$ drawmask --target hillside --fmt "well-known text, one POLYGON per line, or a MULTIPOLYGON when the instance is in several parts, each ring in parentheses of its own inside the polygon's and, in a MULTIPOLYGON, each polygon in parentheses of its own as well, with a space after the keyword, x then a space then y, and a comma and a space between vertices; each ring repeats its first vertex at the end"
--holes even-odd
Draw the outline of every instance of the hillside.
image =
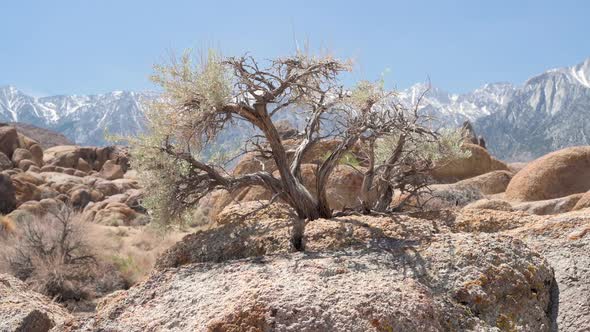
POLYGON ((8 123, 17 129, 17 131, 33 139, 39 143, 43 149, 61 145, 73 145, 74 143, 62 134, 51 130, 39 127, 26 123, 8 123))

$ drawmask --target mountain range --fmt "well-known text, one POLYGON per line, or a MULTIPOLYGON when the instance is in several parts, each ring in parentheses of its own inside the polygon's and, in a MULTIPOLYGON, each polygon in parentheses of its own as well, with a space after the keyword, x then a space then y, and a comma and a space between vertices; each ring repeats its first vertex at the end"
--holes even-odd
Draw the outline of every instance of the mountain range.
MULTIPOLYGON (((515 86, 509 83, 491 83, 466 94, 452 94, 438 88, 419 83, 399 93, 399 99, 412 105, 425 89, 429 89, 421 105, 426 110, 439 118, 441 126, 458 126, 467 120, 472 122, 478 134, 484 136, 492 153, 502 159, 510 161, 525 161, 567 146, 590 144, 590 58, 575 66, 549 70, 528 80, 522 86, 515 86)), ((35 98, 24 93, 11 86, 0 87, 0 122, 20 122, 58 131, 79 145, 106 145, 105 132, 120 135, 133 135, 143 130, 145 124, 144 109, 145 102, 156 97, 157 93, 118 91, 95 95, 66 95, 35 98)))
POLYGON ((144 111, 143 106, 147 100, 155 98, 156 93, 117 91, 96 95, 64 95, 35 98, 24 93, 11 86, 0 87, 0 122, 16 122, 25 123, 57 131, 78 144, 83 145, 106 145, 105 133, 123 135, 133 135, 143 130, 145 123, 144 111))

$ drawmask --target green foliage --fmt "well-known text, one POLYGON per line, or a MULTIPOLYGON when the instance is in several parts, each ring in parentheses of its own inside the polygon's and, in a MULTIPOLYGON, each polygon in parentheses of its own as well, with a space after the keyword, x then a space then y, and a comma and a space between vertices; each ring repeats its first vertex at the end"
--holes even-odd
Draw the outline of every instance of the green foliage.
MULTIPOLYGON (((202 59, 195 65, 190 49, 181 56, 178 62, 174 57, 169 65, 154 65, 155 74, 151 76, 151 80, 161 86, 164 90, 166 95, 170 100, 165 102, 172 102, 183 101, 195 99, 200 100, 199 110, 205 112, 215 108, 220 107, 229 100, 231 93, 231 87, 228 75, 219 55, 213 51, 209 51, 206 59, 202 59)), ((162 106, 171 106, 167 103, 162 106)))
POLYGON ((356 86, 350 93, 349 97, 352 104, 358 107, 362 108, 366 105, 377 101, 381 99, 386 94, 384 88, 384 80, 382 79, 376 82, 372 82, 364 80, 359 82, 356 86))
MULTIPOLYGON (((443 160, 451 160, 467 158, 471 155, 470 151, 462 150, 462 143, 463 139, 459 130, 443 129, 438 135, 434 136, 412 133, 407 137, 403 153, 400 159, 406 159, 428 161, 434 163, 443 160)), ((393 134, 381 138, 376 141, 375 152, 376 165, 383 164, 393 153, 400 138, 399 134, 393 134)))
POLYGON ((110 259, 115 267, 124 275, 131 275, 138 272, 140 269, 131 256, 113 255, 110 259))
POLYGON ((179 184, 182 183, 188 167, 185 162, 173 158, 158 148, 162 144, 156 135, 144 135, 132 141, 131 148, 131 167, 137 170, 139 175, 138 179, 142 187, 146 188, 147 193, 142 203, 152 216, 152 219, 163 226, 168 224, 172 221, 182 221, 181 215, 178 215, 177 208, 180 203, 176 198, 176 194, 179 184))
POLYGON ((349 165, 349 166, 358 167, 360 166, 360 162, 353 153, 349 152, 348 152, 344 154, 340 160, 340 164, 349 165))
POLYGON ((190 51, 186 51, 179 59, 172 58, 169 64, 154 66, 155 74, 151 76, 151 80, 163 88, 163 95, 150 105, 147 113, 153 134, 165 137, 180 144, 189 145, 194 149, 200 149, 202 146, 201 142, 214 138, 217 133, 211 123, 218 115, 218 110, 231 101, 232 95, 231 81, 229 73, 220 56, 212 51, 195 63, 190 51))
MULTIPOLYGON (((360 162, 352 152, 346 152, 341 158, 339 161, 339 164, 344 165, 348 165, 354 167, 358 167, 360 166, 360 162)), ((321 158, 323 162, 324 161, 327 160, 330 155, 331 155, 331 151, 327 151, 321 158)))
POLYGON ((154 66, 155 74, 150 78, 164 89, 162 96, 148 106, 147 115, 149 128, 148 133, 129 140, 132 155, 131 166, 138 171, 140 184, 148 191, 143 203, 155 221, 167 226, 174 221, 183 221, 183 216, 191 214, 185 213, 183 206, 191 197, 178 197, 179 188, 188 183, 189 165, 184 161, 175 158, 164 151, 166 144, 171 144, 176 151, 199 155, 203 152, 216 161, 220 162, 228 156, 222 151, 203 151, 204 144, 215 138, 222 126, 218 127, 215 122, 220 113, 218 109, 231 101, 231 83, 230 76, 219 55, 211 50, 206 56, 195 62, 189 50, 178 59, 173 58, 169 64, 154 66))
POLYGON ((436 141, 424 141, 422 150, 424 154, 424 157, 436 162, 442 160, 451 160, 467 158, 471 156, 471 152, 467 150, 462 149, 463 138, 460 130, 450 129, 443 129, 439 134, 436 141))

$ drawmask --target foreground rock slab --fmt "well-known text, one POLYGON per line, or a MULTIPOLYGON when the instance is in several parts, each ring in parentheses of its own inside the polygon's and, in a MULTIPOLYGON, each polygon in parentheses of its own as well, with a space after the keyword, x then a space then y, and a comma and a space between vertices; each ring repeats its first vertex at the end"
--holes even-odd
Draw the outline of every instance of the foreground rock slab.
POLYGON ((507 212, 482 209, 465 209, 451 218, 453 231, 470 232, 488 232, 508 235, 521 240, 532 250, 541 254, 549 263, 555 274, 555 279, 551 293, 551 319, 554 323, 550 331, 571 332, 586 331, 590 325, 590 255, 590 209, 575 211, 549 216, 531 215, 522 211, 507 212))
POLYGON ((553 314, 556 318, 555 331, 565 332, 586 331, 590 326, 590 209, 553 216, 507 232, 513 236, 523 239, 532 249, 538 251, 547 259, 554 270, 557 283, 553 291, 553 298, 558 299, 558 304, 553 307, 553 314))
POLYGON ((57 325, 73 318, 64 308, 53 302, 48 298, 40 294, 30 291, 26 285, 21 281, 9 275, 0 274, 0 331, 37 332, 45 332, 57 325))
POLYGON ((230 230, 231 223, 218 230, 203 232, 201 236, 189 236, 184 240, 192 243, 172 250, 147 280, 128 290, 112 294, 99 303, 96 314, 92 318, 69 322, 59 328, 66 331, 492 331, 510 330, 525 331, 550 331, 554 303, 551 298, 554 277, 552 269, 544 258, 527 247, 523 241, 507 235, 484 233, 452 233, 446 222, 406 217, 395 218, 356 217, 314 221, 307 225, 306 253, 295 253, 287 247, 287 242, 270 242, 274 235, 284 235, 289 225, 287 219, 269 219, 266 225, 262 215, 257 215, 257 227, 242 224, 246 231, 230 230), (172 255, 183 255, 185 246, 200 253, 192 257, 170 259, 172 255), (215 239, 222 241, 230 240, 231 252, 209 242, 215 239))

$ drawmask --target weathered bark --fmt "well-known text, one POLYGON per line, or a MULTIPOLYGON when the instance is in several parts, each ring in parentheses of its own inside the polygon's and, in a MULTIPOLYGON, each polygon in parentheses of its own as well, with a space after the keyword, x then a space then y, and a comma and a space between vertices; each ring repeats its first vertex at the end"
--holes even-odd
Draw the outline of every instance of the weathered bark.
POLYGON ((380 189, 379 196, 377 202, 374 207, 374 210, 380 212, 386 211, 387 209, 390 205, 393 198, 393 189, 391 185, 387 183, 381 191, 380 189))
POLYGON ((389 181, 393 168, 397 163, 402 154, 403 150, 406 141, 406 137, 403 133, 399 138, 394 151, 385 163, 384 166, 383 176, 380 181, 379 186, 377 202, 375 206, 375 210, 381 212, 385 211, 390 206, 393 196, 393 186, 389 181))
POLYGON ((306 126, 305 131, 305 136, 300 144, 295 151, 292 163, 291 164, 291 172, 300 182, 302 181, 301 174, 301 164, 304 156, 311 146, 315 143, 317 139, 314 139, 313 135, 317 130, 319 126, 320 122, 320 118, 325 109, 324 107, 319 107, 314 113, 312 118, 306 126))
POLYGON ((384 164, 376 168, 375 165, 375 140, 369 141, 368 157, 369 155, 369 168, 365 171, 361 190, 361 200, 363 213, 367 214, 372 211, 385 212, 389 207, 392 200, 394 191, 390 180, 392 171, 402 154, 406 139, 405 135, 401 135, 397 142, 394 150, 391 156, 386 160, 384 164), (380 172, 377 185, 374 184, 377 172, 380 172), (371 191, 376 187, 377 195, 371 195, 371 191))
POLYGON ((361 189, 360 197, 362 209, 362 213, 367 214, 371 212, 374 203, 370 196, 370 192, 373 187, 374 178, 375 174, 375 139, 370 137, 369 144, 368 154, 369 164, 367 170, 364 175, 362 184, 361 189))
POLYGON ((324 216, 318 210, 317 205, 317 201, 297 177, 296 178, 290 169, 286 152, 281 140, 278 132, 266 110, 266 104, 256 103, 255 108, 260 118, 261 123, 260 128, 263 132, 271 149, 273 158, 278 169, 288 203, 293 207, 300 218, 311 220, 317 219, 324 216))
POLYGON ((294 249, 298 251, 304 251, 305 249, 305 245, 303 241, 304 234, 306 222, 304 219, 297 218, 293 220, 293 224, 291 234, 291 242, 294 249))
POLYGON ((336 167, 345 153, 349 152, 358 139, 358 134, 353 134, 342 140, 342 141, 324 162, 319 169, 316 179, 316 184, 318 199, 317 207, 321 217, 324 218, 332 218, 332 212, 329 206, 326 190, 327 181, 334 168, 336 167))

